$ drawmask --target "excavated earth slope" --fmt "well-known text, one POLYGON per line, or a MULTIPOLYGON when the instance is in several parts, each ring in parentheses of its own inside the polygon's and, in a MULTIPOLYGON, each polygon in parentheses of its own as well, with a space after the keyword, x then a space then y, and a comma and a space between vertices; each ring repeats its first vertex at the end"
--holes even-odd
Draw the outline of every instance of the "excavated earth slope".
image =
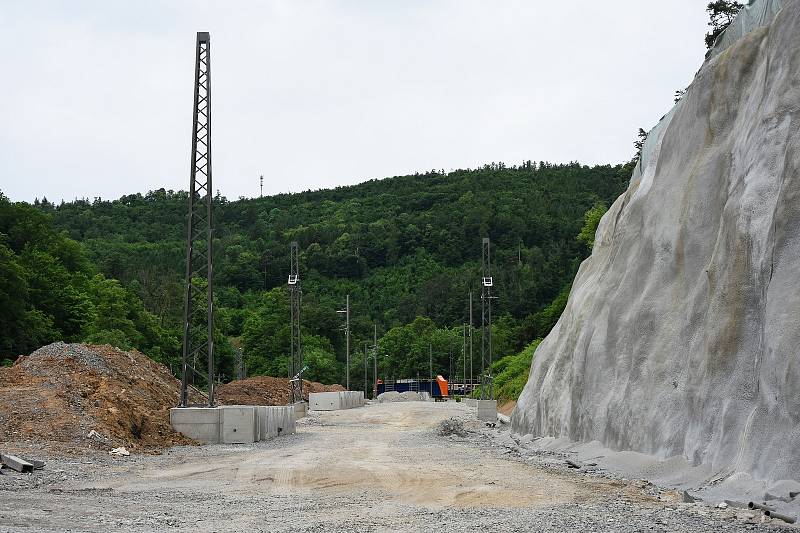
MULTIPOLYGON (((513 425, 516 433, 564 437, 576 441, 598 441, 612 449, 638 451, 664 458, 683 455, 692 464, 705 466, 723 477, 741 471, 761 480, 800 479, 800 153, 800 0, 782 1, 778 14, 709 56, 685 96, 651 133, 627 192, 616 201, 600 223, 592 256, 581 265, 562 319, 537 349, 529 380, 513 413, 513 425)), ((748 9, 757 10, 767 2, 756 2, 748 9)))
POLYGON ((12 368, 0 368, 0 441, 3 451, 8 452, 30 447, 70 455, 106 451, 124 445, 129 451, 154 451, 174 445, 191 443, 189 439, 173 431, 169 422, 169 409, 179 402, 180 385, 167 368, 135 350, 128 352, 106 345, 67 344, 58 342, 39 349, 28 356, 21 356, 12 368))
MULTIPOLYGON (((217 387, 216 396, 221 403, 228 405, 287 405, 290 400, 290 386, 289 379, 266 376, 257 376, 243 380, 230 382, 217 387)), ((303 380, 303 397, 307 402, 309 393, 345 391, 341 385, 325 385, 320 383, 303 380)))

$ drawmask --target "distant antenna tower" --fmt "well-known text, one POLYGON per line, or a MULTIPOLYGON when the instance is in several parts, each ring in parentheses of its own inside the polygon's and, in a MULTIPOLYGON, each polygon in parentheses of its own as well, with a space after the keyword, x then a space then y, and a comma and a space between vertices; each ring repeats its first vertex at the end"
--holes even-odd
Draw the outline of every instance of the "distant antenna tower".
POLYGON ((263 196, 263 175, 260 175, 260 198, 264 197, 263 196))
POLYGON ((208 388, 208 406, 214 406, 213 303, 212 276, 212 185, 210 103, 211 73, 210 56, 210 36, 208 32, 197 32, 193 112, 192 145, 189 200, 182 354, 182 371, 180 405, 185 408, 189 405, 188 386, 194 384, 195 374, 205 378, 208 388), (207 364, 206 372, 197 367, 198 363, 202 364, 204 359, 207 364), (196 283, 206 279, 205 288, 196 283))
POLYGON ((299 273, 299 246, 297 241, 291 242, 290 271, 288 282, 290 297, 291 343, 291 357, 289 365, 289 375, 291 391, 291 402, 295 403, 303 401, 302 390, 302 379, 303 359, 302 355, 300 322, 301 292, 299 273))
POLYGON ((481 308, 482 324, 482 334, 481 345, 482 363, 481 400, 494 399, 493 392, 493 381, 491 373, 492 361, 492 338, 491 334, 492 298, 491 291, 493 284, 493 280, 491 272, 491 263, 490 238, 483 238, 482 245, 482 267, 483 271, 482 280, 481 308))

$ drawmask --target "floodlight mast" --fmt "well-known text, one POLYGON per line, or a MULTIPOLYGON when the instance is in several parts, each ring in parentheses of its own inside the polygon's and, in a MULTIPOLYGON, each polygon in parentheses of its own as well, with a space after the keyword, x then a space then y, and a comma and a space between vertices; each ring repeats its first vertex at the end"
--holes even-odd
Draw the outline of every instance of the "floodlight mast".
POLYGON ((481 351, 482 355, 481 400, 490 400, 494 399, 493 392, 493 381, 491 373, 492 357, 491 319, 492 311, 491 300, 494 298, 491 293, 493 282, 491 271, 491 247, 489 238, 483 238, 482 243, 482 283, 481 304, 482 326, 481 351))
POLYGON ((290 272, 288 282, 290 296, 291 348, 289 367, 289 374, 291 393, 291 403, 297 403, 303 401, 302 388, 302 376, 303 362, 301 340, 300 318, 301 298, 302 294, 299 275, 299 245, 297 241, 292 241, 290 249, 290 272))
POLYGON ((207 384, 207 406, 214 406, 214 356, 213 333, 212 200, 211 123, 211 105, 210 101, 211 81, 210 33, 198 32, 196 36, 196 51, 189 194, 188 203, 186 267, 183 327, 180 407, 189 407, 188 388, 194 384, 196 374, 205 379, 207 384), (203 358, 208 366, 204 371, 197 366, 203 358), (198 282, 206 280, 205 289, 198 282))

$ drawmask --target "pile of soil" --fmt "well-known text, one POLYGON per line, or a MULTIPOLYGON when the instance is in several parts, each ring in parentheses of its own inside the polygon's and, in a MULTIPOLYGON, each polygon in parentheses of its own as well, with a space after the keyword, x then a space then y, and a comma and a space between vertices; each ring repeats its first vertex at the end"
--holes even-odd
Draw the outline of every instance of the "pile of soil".
MULTIPOLYGON (((229 405, 287 405, 290 400, 290 387, 288 378, 279 378, 267 376, 256 376, 245 380, 235 381, 219 386, 216 390, 215 395, 219 403, 229 405)), ((336 392, 346 390, 340 385, 325 385, 320 383, 303 380, 303 397, 307 401, 309 393, 324 392, 336 392)))
MULTIPOLYGON (((128 352, 106 345, 67 344, 59 342, 41 348, 28 356, 20 356, 12 367, 0 369, 0 440, 6 450, 30 447, 71 455, 103 451, 122 446, 133 452, 152 452, 178 444, 191 444, 191 440, 171 429, 169 421, 169 409, 179 404, 180 383, 167 368, 135 350, 128 352)), ((191 400, 201 402, 201 397, 191 400)))

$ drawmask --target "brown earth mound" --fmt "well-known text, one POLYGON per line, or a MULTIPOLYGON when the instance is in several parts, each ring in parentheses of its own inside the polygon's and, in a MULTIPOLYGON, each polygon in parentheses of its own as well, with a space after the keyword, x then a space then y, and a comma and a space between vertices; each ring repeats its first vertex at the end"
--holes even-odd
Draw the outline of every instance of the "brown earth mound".
MULTIPOLYGON (((256 376, 245 380, 235 381, 219 386, 216 391, 216 397, 220 403, 230 405, 287 405, 290 399, 289 378, 280 378, 265 376, 256 376)), ((346 390, 340 385, 325 385, 320 383, 303 380, 303 396, 306 401, 310 392, 332 392, 346 390)))
POLYGON ((11 368, 0 368, 0 439, 5 450, 33 447, 57 453, 76 454, 105 451, 122 445, 132 452, 151 452, 177 444, 187 444, 193 442, 170 428, 168 410, 178 404, 180 385, 167 368, 137 351, 126 352, 107 345, 66 344, 59 342, 41 348, 28 356, 21 356, 11 368))

